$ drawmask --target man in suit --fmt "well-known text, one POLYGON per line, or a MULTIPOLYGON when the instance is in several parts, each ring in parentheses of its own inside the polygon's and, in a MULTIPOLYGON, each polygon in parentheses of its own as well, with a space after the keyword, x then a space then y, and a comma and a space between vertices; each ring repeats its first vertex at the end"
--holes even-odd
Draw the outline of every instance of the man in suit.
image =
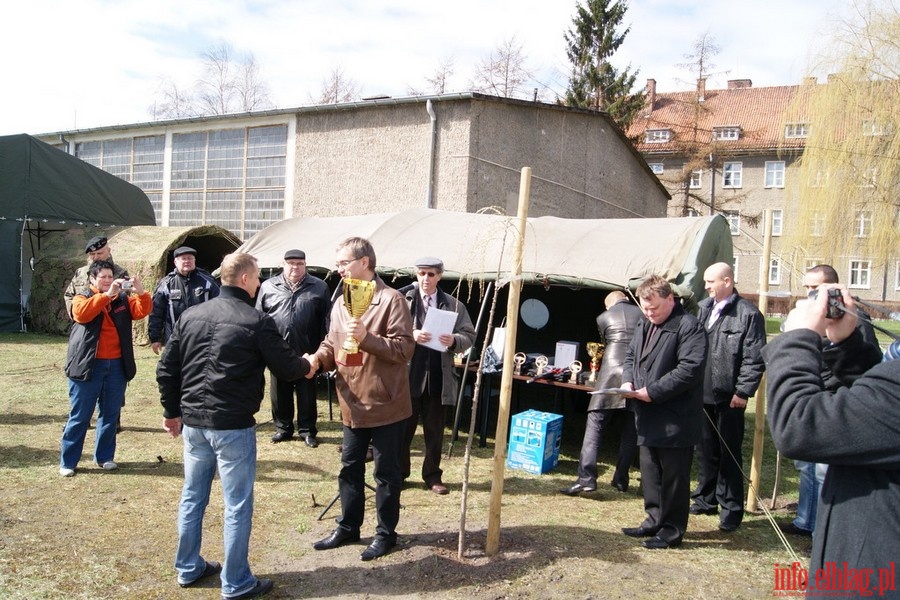
POLYGON ((409 306, 414 323, 413 336, 417 343, 410 365, 410 387, 413 414, 407 421, 402 457, 404 480, 411 473, 410 447, 421 417, 425 449, 421 473, 426 488, 438 495, 447 495, 449 491, 442 481, 441 457, 446 418, 444 406, 454 406, 457 401, 459 381, 454 369, 453 353, 466 351, 474 342, 475 331, 465 305, 438 288, 444 268, 442 260, 434 257, 422 257, 414 262, 417 282, 401 289, 409 306), (433 335, 424 326, 426 313, 431 307, 456 313, 456 320, 450 333, 441 334, 438 340, 445 350, 440 351, 425 345, 433 340, 433 335))
MULTIPOLYGON (((637 450, 634 414, 623 395, 593 394, 588 407, 587 420, 580 456, 577 481, 571 486, 561 489, 561 493, 572 496, 585 492, 595 491, 597 487, 597 458, 604 430, 613 419, 621 417, 623 422, 617 462, 611 485, 620 492, 627 491, 629 484, 629 470, 637 450)), ((617 290, 608 293, 604 301, 606 310, 597 317, 596 322, 601 341, 605 346, 596 387, 600 389, 621 387, 623 363, 636 326, 643 318, 641 310, 629 301, 623 292, 617 290)))
POLYGON ((764 365, 760 351, 766 342, 765 319, 756 306, 739 295, 735 288, 733 268, 726 263, 716 263, 707 268, 704 274, 705 289, 710 296, 700 303, 699 321, 707 327, 709 354, 716 359, 707 361, 704 389, 704 412, 701 442, 697 447, 699 482, 692 495, 691 514, 717 514, 721 508, 719 529, 727 532, 735 530, 742 523, 744 496, 744 474, 742 468, 742 445, 745 428, 744 415, 748 398, 755 394, 762 378, 764 365))
POLYGON ((646 319, 639 323, 624 362, 622 387, 631 391, 625 395, 636 400, 634 404, 646 517, 639 527, 623 528, 623 533, 631 537, 646 537, 642 545, 650 550, 680 546, 687 527, 690 499, 690 476, 693 448, 700 440, 703 411, 703 378, 707 353, 707 335, 701 323, 676 303, 670 284, 662 276, 650 275, 638 287, 636 292, 646 319))

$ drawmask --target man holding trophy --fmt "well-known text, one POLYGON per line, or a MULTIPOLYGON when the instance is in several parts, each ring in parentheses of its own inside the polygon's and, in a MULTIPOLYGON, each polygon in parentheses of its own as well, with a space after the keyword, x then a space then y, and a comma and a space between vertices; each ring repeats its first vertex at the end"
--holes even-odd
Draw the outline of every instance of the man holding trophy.
POLYGON ((359 540, 365 505, 365 462, 368 445, 373 446, 377 520, 375 537, 360 556, 364 562, 386 555, 396 544, 402 482, 401 456, 407 420, 412 414, 407 365, 415 348, 411 315, 403 295, 388 286, 375 274, 376 257, 370 241, 355 236, 344 241, 337 248, 336 267, 343 280, 343 302, 336 302, 332 308, 330 328, 318 350, 311 358, 314 373, 317 367, 327 370, 336 369, 336 386, 343 426, 343 437, 339 483, 341 510, 338 526, 331 534, 313 545, 316 550, 332 549, 359 540))

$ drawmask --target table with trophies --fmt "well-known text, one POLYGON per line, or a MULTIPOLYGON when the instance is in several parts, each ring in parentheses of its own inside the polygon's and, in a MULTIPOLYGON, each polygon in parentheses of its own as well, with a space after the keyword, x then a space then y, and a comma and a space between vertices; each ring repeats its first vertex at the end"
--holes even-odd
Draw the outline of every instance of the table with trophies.
MULTIPOLYGON (((571 361, 567 366, 551 365, 547 355, 528 355, 523 352, 517 352, 514 356, 513 391, 513 400, 518 404, 516 386, 534 385, 536 390, 542 388, 554 393, 553 403, 556 411, 563 406, 563 394, 586 394, 594 390, 605 344, 597 342, 588 342, 585 347, 591 359, 588 373, 583 373, 583 364, 578 360, 571 361)), ((484 372, 483 377, 478 409, 480 420, 480 446, 485 448, 487 438, 491 405, 492 391, 502 372, 498 371, 484 372)), ((473 377, 481 366, 475 363, 468 368, 473 377)))

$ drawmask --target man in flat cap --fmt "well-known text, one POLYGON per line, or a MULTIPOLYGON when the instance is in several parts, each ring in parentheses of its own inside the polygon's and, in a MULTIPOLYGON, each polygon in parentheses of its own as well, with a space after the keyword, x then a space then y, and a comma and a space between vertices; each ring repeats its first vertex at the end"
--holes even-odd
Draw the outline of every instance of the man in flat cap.
POLYGON ((85 248, 87 259, 86 265, 78 268, 64 294, 64 300, 68 317, 73 320, 72 309, 72 301, 75 295, 87 290, 89 286, 89 266, 96 261, 106 261, 114 266, 114 279, 122 279, 129 276, 127 270, 116 264, 112 257, 108 239, 102 236, 97 236, 89 240, 85 248))
MULTIPOLYGON (((299 354, 315 353, 327 333, 326 321, 330 308, 330 297, 327 285, 323 280, 307 272, 305 251, 292 249, 285 252, 282 273, 263 282, 256 299, 257 309, 273 318, 279 331, 290 347, 299 354)), ((318 446, 316 425, 317 419, 316 385, 314 379, 282 380, 272 374, 270 380, 270 399, 276 431, 270 440, 274 443, 290 440, 293 436, 294 400, 296 395, 297 434, 308 446, 314 448, 318 446)))
POLYGON ((445 268, 440 258, 426 256, 414 261, 416 282, 399 290, 407 299, 414 325, 413 334, 416 344, 409 371, 413 414, 407 421, 404 451, 401 456, 404 479, 411 474, 410 447, 420 419, 422 420, 425 449, 421 473, 426 488, 439 495, 446 495, 449 491, 442 481, 441 456, 446 417, 445 406, 454 406, 457 400, 459 382, 454 368, 453 354, 466 351, 475 341, 475 331, 465 305, 437 287, 445 268), (455 312, 456 319, 451 331, 439 334, 429 331, 425 325, 426 313, 432 309, 455 312), (436 336, 440 350, 424 345, 434 341, 436 336))
POLYGON ((153 298, 153 308, 148 320, 148 334, 153 352, 158 355, 170 336, 179 317, 188 308, 219 296, 220 289, 218 284, 208 272, 196 267, 196 250, 188 246, 182 246, 175 249, 173 253, 174 269, 160 280, 153 298))

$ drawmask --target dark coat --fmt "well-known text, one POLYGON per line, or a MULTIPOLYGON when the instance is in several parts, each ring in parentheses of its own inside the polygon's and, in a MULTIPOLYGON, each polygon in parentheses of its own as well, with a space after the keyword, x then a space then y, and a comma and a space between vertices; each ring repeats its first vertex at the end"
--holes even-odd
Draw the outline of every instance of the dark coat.
MULTIPOLYGON (((596 320, 601 342, 605 345, 596 385, 597 389, 620 387, 622 382, 622 372, 627 352, 637 325, 644 318, 641 309, 623 299, 599 315, 596 320)), ((620 395, 596 394, 592 396, 587 411, 626 408, 626 399, 620 395)))
POLYGON ((148 320, 148 336, 151 343, 159 343, 166 344, 175 324, 183 312, 192 306, 202 303, 219 295, 219 285, 211 275, 202 269, 197 268, 184 277, 174 270, 165 276, 160 281, 153 296, 153 308, 148 320))
MULTIPOLYGON (((758 308, 735 291, 730 300, 724 307, 721 314, 708 331, 708 355, 713 358, 707 362, 703 401, 707 404, 729 404, 734 395, 747 399, 756 393, 765 369, 760 351, 766 342, 765 320, 758 308)), ((698 320, 705 325, 715 304, 715 299, 710 297, 700 303, 698 320)))
POLYGON ((651 322, 645 319, 639 322, 628 350, 623 368, 622 382, 631 382, 636 390, 646 387, 652 402, 633 401, 639 445, 653 447, 689 447, 699 443, 703 416, 703 382, 707 353, 707 336, 704 328, 695 317, 676 304, 671 315, 660 327, 655 344, 644 354, 644 339, 651 322))
POLYGON ((293 350, 299 353, 312 353, 317 350, 326 333, 326 321, 331 307, 330 294, 324 281, 308 273, 293 292, 282 275, 275 276, 262 283, 256 299, 256 308, 269 315, 274 319, 277 327, 293 350))
MULTIPOLYGON (((900 555, 900 392, 900 359, 877 364, 879 353, 856 332, 843 342, 820 352, 820 337, 809 329, 797 329, 778 336, 762 351, 767 369, 768 419, 775 445, 785 456, 829 465, 822 489, 811 556, 810 577, 829 562, 855 569, 889 568, 900 555), (849 386, 830 391, 825 389, 821 373, 822 359, 849 386)), ((896 590, 883 597, 899 598, 896 590)))
POLYGON ((182 417, 183 423, 191 427, 223 430, 248 428, 255 424, 254 414, 259 411, 264 389, 264 371, 267 365, 276 377, 288 381, 299 379, 308 373, 310 365, 290 348, 279 333, 272 318, 255 309, 252 299, 242 288, 223 285, 219 297, 188 309, 179 319, 157 366, 157 379, 166 418, 182 417))

